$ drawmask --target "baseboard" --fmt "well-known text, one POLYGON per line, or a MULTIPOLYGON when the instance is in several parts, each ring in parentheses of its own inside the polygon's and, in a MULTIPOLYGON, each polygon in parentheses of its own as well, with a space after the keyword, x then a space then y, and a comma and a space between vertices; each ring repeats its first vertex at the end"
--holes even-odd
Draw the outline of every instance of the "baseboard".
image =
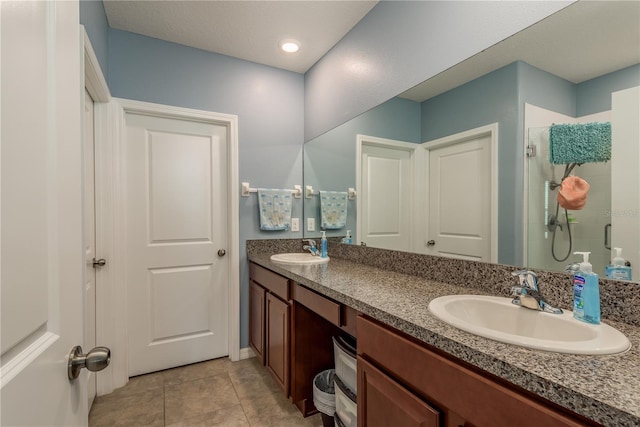
POLYGON ((247 348, 241 348, 240 351, 239 356, 240 360, 242 360, 250 358, 255 357, 255 353, 254 352, 250 347, 245 347, 247 348))

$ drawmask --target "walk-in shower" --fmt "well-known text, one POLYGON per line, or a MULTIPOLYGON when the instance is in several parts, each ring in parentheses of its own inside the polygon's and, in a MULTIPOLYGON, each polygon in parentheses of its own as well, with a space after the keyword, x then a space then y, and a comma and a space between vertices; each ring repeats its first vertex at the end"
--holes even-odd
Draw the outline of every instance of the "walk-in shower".
POLYGON ((528 157, 528 207, 526 265, 530 268, 539 268, 548 270, 561 271, 579 260, 572 253, 576 251, 592 251, 590 261, 594 266, 594 271, 604 272, 604 266, 609 263, 610 252, 605 241, 606 227, 610 220, 608 214, 611 209, 611 162, 558 165, 550 164, 549 145, 549 127, 531 127, 527 131, 528 157), (587 204, 580 210, 566 210, 557 203, 557 195, 562 179, 575 174, 590 184, 587 204))

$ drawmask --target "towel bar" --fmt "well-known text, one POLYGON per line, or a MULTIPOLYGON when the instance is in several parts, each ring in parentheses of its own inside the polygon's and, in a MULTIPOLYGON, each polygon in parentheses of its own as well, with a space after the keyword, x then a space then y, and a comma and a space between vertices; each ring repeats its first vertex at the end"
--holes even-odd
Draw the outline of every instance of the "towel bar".
MULTIPOLYGON (((249 182, 242 182, 241 196, 244 197, 249 197, 250 193, 257 193, 258 189, 256 188, 251 188, 249 182)), ((302 189, 301 185, 294 185, 294 189, 290 190, 293 194, 294 198, 301 198, 302 196, 302 189)))
MULTIPOLYGON (((319 195, 319 192, 315 191, 314 192, 313 186, 309 185, 305 186, 305 198, 309 199, 313 196, 315 195, 319 195)), ((353 201, 356 197, 357 193, 355 189, 353 188, 348 188, 347 195, 348 193, 348 199, 353 201)))

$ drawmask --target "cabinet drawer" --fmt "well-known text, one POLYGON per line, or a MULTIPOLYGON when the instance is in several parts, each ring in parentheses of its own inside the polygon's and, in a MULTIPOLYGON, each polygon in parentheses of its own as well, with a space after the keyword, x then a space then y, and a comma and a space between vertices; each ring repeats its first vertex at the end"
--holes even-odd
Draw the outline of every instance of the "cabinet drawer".
POLYGON ((435 404, 455 412, 477 426, 550 426, 586 426, 581 421, 521 392, 515 388, 510 388, 455 361, 434 352, 400 335, 396 332, 366 318, 358 317, 358 355, 372 361, 426 399, 435 404))
POLYGON ((281 298, 282 300, 287 301, 290 299, 289 292, 289 281, 288 279, 262 267, 254 263, 250 263, 250 278, 262 286, 269 291, 281 298))
MULTIPOLYGON (((441 413, 366 361, 359 358, 358 363, 358 372, 359 392, 357 406, 357 413, 358 425, 362 427, 395 426, 418 427, 441 427, 441 413)), ((492 424, 496 427, 500 424, 492 424)))
POLYGON ((330 322, 339 327, 341 326, 340 319, 341 305, 298 284, 294 284, 293 289, 293 299, 316 313, 330 322))

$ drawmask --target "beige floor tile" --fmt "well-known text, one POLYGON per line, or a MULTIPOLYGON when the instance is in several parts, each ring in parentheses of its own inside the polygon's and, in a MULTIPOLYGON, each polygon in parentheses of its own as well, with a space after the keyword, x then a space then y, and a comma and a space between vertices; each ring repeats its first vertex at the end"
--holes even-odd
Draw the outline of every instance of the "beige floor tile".
POLYGON ((270 373, 263 367, 255 368, 250 366, 242 370, 229 371, 229 376, 233 384, 237 394, 240 399, 250 399, 259 397, 267 394, 278 393, 282 393, 282 389, 278 385, 273 379, 270 373))
POLYGON ((280 417, 287 417, 299 413, 296 407, 281 393, 267 393, 261 396, 240 400, 249 421, 252 425, 261 420, 265 420, 280 417))
POLYGON ((222 409, 193 417, 189 417, 176 423, 166 425, 169 427, 212 427, 216 426, 233 427, 251 427, 245 415, 241 405, 236 405, 231 407, 222 409))
POLYGON ((262 426, 279 427, 322 427, 320 413, 305 419, 287 398, 268 372, 256 358, 231 363, 227 358, 223 358, 131 378, 128 384, 109 395, 96 398, 89 419, 89 427, 116 426, 136 426, 205 427, 214 426, 237 427, 258 427, 262 426))
POLYGON ((236 394, 228 374, 227 373, 193 381, 185 382, 174 385, 167 385, 165 388, 165 420, 166 424, 172 424, 189 417, 193 417, 237 405, 239 401, 236 394))
POLYGON ((225 357, 180 367, 163 371, 164 380, 166 385, 173 385, 188 381, 191 381, 226 373, 231 362, 225 357))
POLYGON ((116 426, 164 426, 164 398, 162 388, 117 398, 103 399, 97 398, 92 407, 89 419, 89 427, 116 426))
POLYGON ((276 416, 258 419, 251 421, 251 427, 322 427, 323 424, 319 414, 304 419, 300 413, 298 414, 276 416))
POLYGON ((252 358, 240 360, 235 362, 230 362, 228 366, 228 371, 235 371, 249 369, 259 369, 263 370, 265 369, 257 357, 252 357, 252 358))
POLYGON ((106 400, 115 398, 119 398, 149 391, 157 391, 162 389, 164 385, 164 378, 162 372, 155 372, 130 378, 128 383, 124 386, 115 390, 111 393, 97 398, 99 400, 106 400))

